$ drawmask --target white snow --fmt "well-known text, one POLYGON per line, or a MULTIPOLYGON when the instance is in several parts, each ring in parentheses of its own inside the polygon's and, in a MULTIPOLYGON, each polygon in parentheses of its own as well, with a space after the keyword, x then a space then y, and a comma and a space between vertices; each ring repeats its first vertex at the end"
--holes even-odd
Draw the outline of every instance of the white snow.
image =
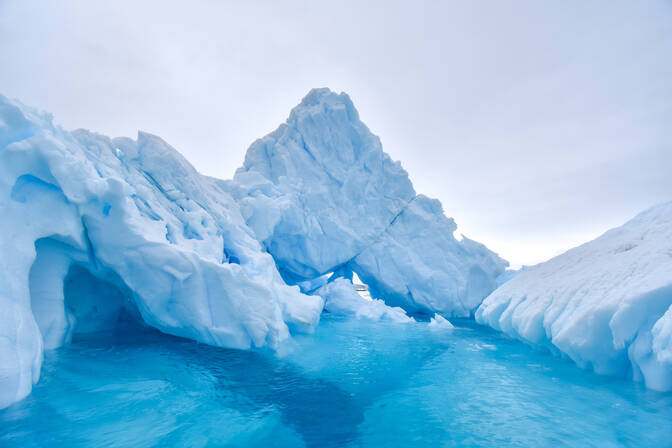
POLYGON ((600 237, 537 266, 529 267, 488 296, 476 312, 476 320, 509 334, 563 353, 583 367, 594 369, 597 373, 628 376, 644 381, 648 387, 659 390, 672 390, 672 201, 645 211, 621 227, 610 230, 600 237))

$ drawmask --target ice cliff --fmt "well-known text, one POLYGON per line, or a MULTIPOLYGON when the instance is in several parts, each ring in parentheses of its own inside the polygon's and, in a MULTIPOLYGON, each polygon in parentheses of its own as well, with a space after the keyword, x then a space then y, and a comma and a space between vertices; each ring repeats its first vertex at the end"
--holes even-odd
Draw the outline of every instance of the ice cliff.
POLYGON ((602 374, 621 375, 644 381, 648 387, 660 390, 672 390, 672 201, 645 211, 621 227, 610 230, 600 237, 541 264, 525 269, 486 298, 475 314, 477 321, 525 340, 548 347, 569 357, 579 365, 602 374))
POLYGON ((317 325, 325 303, 333 312, 373 319, 409 320, 402 310, 389 306, 467 316, 493 288, 506 263, 477 242, 454 239, 455 222, 445 217, 439 202, 416 194, 404 170, 384 153, 379 141, 360 120, 348 96, 322 89, 312 91, 291 113, 286 125, 253 144, 233 181, 222 181, 200 175, 181 155, 157 136, 139 132, 137 139, 107 137, 86 131, 68 132, 53 124, 51 117, 0 95, 0 311, 0 409, 26 396, 39 377, 43 351, 61 346, 77 334, 113 328, 122 321, 151 326, 163 332, 218 346, 245 348, 277 345, 293 332, 310 331, 317 325), (353 271, 369 284, 374 297, 387 301, 360 301, 349 280, 353 271))

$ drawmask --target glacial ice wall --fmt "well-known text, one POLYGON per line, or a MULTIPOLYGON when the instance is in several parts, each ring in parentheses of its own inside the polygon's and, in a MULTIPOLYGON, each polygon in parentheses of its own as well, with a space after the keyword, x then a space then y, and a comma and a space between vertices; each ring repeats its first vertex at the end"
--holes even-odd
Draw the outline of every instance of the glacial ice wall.
POLYGON ((458 242, 453 235, 456 228, 453 220, 445 217, 440 202, 416 194, 405 170, 382 150, 381 142, 362 122, 349 97, 326 89, 313 89, 292 112, 286 123, 252 145, 229 187, 240 204, 243 215, 258 239, 273 256, 286 281, 297 284, 334 272, 356 272, 369 286, 373 296, 409 311, 441 312, 447 315, 468 316, 497 285, 496 279, 508 264, 483 246, 466 238, 458 242))
POLYGON ((200 175, 179 153, 157 137, 140 132, 136 141, 126 138, 112 139, 85 131, 67 132, 52 124, 51 117, 0 96, 0 253, 0 408, 26 396, 39 376, 43 349, 61 346, 77 332, 95 331, 115 324, 122 316, 139 320, 162 331, 213 345, 242 348, 277 344, 289 336, 289 330, 310 331, 317 323, 324 303, 320 297, 301 294, 298 287, 285 285, 270 254, 265 253, 246 225, 234 200, 212 179, 200 175))
POLYGON ((571 250, 544 263, 525 269, 486 298, 476 312, 477 321, 525 340, 548 347, 569 357, 579 365, 602 374, 628 376, 645 382, 647 387, 659 390, 672 390, 672 201, 645 211, 622 226, 611 230, 594 240, 571 250))

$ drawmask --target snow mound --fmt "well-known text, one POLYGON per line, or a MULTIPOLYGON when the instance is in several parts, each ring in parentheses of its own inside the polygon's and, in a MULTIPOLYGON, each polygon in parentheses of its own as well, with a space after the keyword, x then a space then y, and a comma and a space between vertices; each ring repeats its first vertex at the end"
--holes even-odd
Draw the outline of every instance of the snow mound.
POLYGON ((140 132, 137 139, 112 139, 85 131, 67 132, 52 124, 51 117, 0 96, 0 236, 0 347, 0 408, 26 396, 39 376, 44 348, 57 348, 77 333, 108 329, 124 319, 142 322, 162 331, 213 345, 239 348, 274 346, 289 336, 290 330, 309 331, 318 323, 323 304, 321 297, 301 294, 298 287, 285 285, 271 256, 265 253, 244 220, 234 199, 215 181, 201 175, 176 151, 158 137, 140 132))
POLYGON ((496 280, 508 264, 483 246, 466 238, 458 242, 453 236, 456 226, 452 219, 445 218, 440 202, 416 194, 405 170, 384 152, 379 139, 360 121, 358 113, 347 95, 334 93, 327 89, 316 89, 311 91, 291 113, 286 123, 249 147, 244 163, 227 186, 240 203, 243 215, 258 239, 274 258, 285 280, 293 284, 301 284, 334 271, 354 271, 367 283, 373 296, 410 311, 438 311, 450 315, 468 316, 497 285, 496 280))
POLYGON ((348 280, 344 278, 338 278, 316 290, 315 293, 325 299, 325 311, 335 315, 352 316, 361 319, 376 321, 382 320, 405 323, 415 321, 407 315, 403 309, 396 307, 389 307, 382 300, 374 299, 368 299, 359 294, 352 283, 348 280))
POLYGON ((637 380, 643 380, 650 389, 672 390, 672 201, 649 209, 622 226, 611 230, 598 238, 541 264, 528 268, 500 287, 487 297, 476 312, 476 320, 509 334, 565 354, 581 366, 603 374, 630 376, 637 380))

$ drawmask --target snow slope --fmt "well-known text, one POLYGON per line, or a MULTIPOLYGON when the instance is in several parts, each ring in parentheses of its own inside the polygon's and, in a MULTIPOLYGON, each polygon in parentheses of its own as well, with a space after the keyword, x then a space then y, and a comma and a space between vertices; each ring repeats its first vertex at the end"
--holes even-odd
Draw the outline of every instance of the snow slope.
POLYGON ((439 311, 448 315, 468 316, 497 285, 496 280, 508 264, 483 246, 468 239, 457 241, 453 236, 456 226, 452 219, 446 218, 439 201, 416 194, 405 170, 385 153, 379 140, 362 122, 349 97, 326 89, 313 89, 292 112, 286 123, 270 134, 254 143, 247 152, 244 164, 237 172, 229 187, 240 203, 243 215, 256 236, 273 256, 283 276, 288 282, 298 284, 334 271, 354 271, 367 283, 373 296, 410 311, 439 311))
POLYGON ((541 264, 525 269, 486 298, 475 314, 477 321, 525 340, 548 347, 569 357, 579 365, 602 374, 623 375, 644 381, 648 387, 659 390, 672 390, 672 201, 649 209, 622 226, 611 230, 598 238, 541 264))

